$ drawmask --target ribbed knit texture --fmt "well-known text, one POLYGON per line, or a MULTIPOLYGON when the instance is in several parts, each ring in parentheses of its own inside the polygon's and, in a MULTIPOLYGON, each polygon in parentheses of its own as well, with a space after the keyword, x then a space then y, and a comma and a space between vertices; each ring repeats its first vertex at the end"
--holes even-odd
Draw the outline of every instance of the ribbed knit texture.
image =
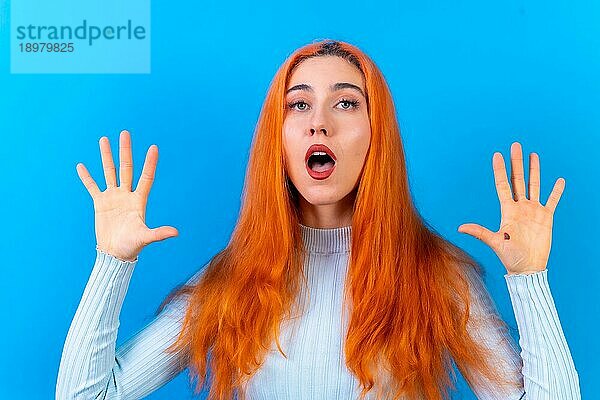
MULTIPOLYGON (((182 300, 171 303, 154 319, 115 350, 121 308, 137 261, 123 261, 98 249, 96 260, 66 338, 59 368, 56 390, 56 399, 141 399, 164 385, 184 370, 189 362, 189 353, 169 354, 163 350, 174 342, 180 330, 186 302, 182 300)), ((282 356, 274 342, 264 363, 247 384, 246 391, 249 400, 358 399, 360 384, 346 367, 343 346, 348 320, 342 318, 343 287, 347 272, 351 240, 351 227, 320 229, 300 225, 303 242, 308 252, 305 267, 308 280, 308 292, 303 289, 298 299, 304 306, 304 313, 298 318, 282 323, 280 341, 287 358, 282 356)), ((547 281, 547 270, 529 275, 505 275, 519 331, 521 352, 491 323, 484 323, 496 310, 481 281, 473 279, 474 297, 480 299, 473 304, 473 334, 494 350, 499 362, 524 383, 507 394, 489 387, 472 388, 480 400, 519 399, 540 400, 580 399, 578 376, 565 339, 547 281)), ((203 273, 202 268, 187 283, 196 283, 203 273)))

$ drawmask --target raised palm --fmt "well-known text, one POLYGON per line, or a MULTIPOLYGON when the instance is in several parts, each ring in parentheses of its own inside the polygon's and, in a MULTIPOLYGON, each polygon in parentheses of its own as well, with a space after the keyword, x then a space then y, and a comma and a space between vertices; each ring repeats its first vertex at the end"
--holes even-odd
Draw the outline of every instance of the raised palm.
POLYGON ((120 135, 119 155, 120 167, 119 172, 120 186, 117 186, 116 171, 108 138, 103 136, 99 142, 102 162, 106 184, 106 190, 101 192, 96 183, 82 163, 77 164, 77 171, 81 180, 93 199, 95 212, 95 226, 97 245, 99 249, 123 260, 135 260, 140 251, 147 245, 153 242, 162 240, 178 235, 177 229, 170 226, 164 226, 152 229, 148 228, 145 223, 146 206, 150 190, 153 183, 158 159, 158 149, 156 145, 151 145, 147 152, 142 172, 135 191, 132 191, 133 166, 130 133, 123 130, 120 135))
POLYGON ((522 149, 520 143, 516 142, 511 145, 511 174, 512 192, 508 182, 504 160, 501 153, 496 152, 493 156, 493 168, 496 188, 501 208, 501 216, 500 229, 495 233, 480 225, 471 223, 459 225, 458 231, 472 235, 481 240, 493 249, 500 259, 509 274, 538 272, 546 269, 551 246, 553 215, 565 187, 565 179, 559 178, 555 183, 552 191, 545 205, 541 204, 539 200, 540 188, 540 169, 539 158, 536 153, 531 153, 529 160, 529 199, 525 193, 525 186, 522 149))

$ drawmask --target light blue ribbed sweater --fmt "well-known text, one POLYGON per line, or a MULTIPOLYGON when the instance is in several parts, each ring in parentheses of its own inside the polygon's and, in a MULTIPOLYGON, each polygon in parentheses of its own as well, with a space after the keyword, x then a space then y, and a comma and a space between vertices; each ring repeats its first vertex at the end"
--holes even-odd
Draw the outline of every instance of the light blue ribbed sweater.
MULTIPOLYGON (((174 342, 180 330, 185 304, 183 300, 171 303, 152 321, 116 349, 116 342, 121 308, 137 261, 123 261, 96 248, 96 260, 66 338, 59 368, 56 389, 56 399, 140 399, 163 386, 186 368, 189 358, 188 353, 168 354, 163 350, 174 342)), ((307 251, 305 265, 310 296, 303 290, 300 297, 307 306, 301 318, 282 323, 280 342, 288 358, 282 356, 274 343, 264 363, 245 388, 248 400, 357 399, 360 392, 358 381, 346 368, 343 342, 347 319, 342 318, 343 287, 349 261, 351 226, 321 229, 300 225, 303 242, 307 251)), ((471 330, 476 337, 494 349, 498 361, 521 380, 523 384, 507 393, 492 387, 471 388, 479 399, 580 400, 578 375, 563 333, 544 270, 531 275, 504 275, 519 330, 521 351, 493 325, 494 306, 481 281, 473 277, 473 304, 471 330)), ((187 283, 197 282, 203 271, 203 267, 187 283)))

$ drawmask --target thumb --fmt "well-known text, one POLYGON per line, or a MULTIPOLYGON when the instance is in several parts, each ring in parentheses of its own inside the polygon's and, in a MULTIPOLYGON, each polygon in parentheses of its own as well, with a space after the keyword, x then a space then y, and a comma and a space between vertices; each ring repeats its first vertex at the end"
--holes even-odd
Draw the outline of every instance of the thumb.
POLYGON ((463 224, 458 227, 459 232, 468 234, 484 242, 493 249, 495 248, 494 241, 495 233, 484 227, 480 225, 472 223, 466 223, 468 224, 463 224))
POLYGON ((149 229, 146 232, 145 239, 145 243, 149 244, 153 242, 160 241, 164 240, 171 237, 177 236, 178 232, 176 228, 169 226, 162 226, 157 228, 149 229))

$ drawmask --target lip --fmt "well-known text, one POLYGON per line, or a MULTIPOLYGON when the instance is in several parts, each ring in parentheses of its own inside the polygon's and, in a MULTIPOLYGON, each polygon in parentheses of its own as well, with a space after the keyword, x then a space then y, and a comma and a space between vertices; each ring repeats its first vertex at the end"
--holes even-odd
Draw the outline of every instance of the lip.
POLYGON ((321 172, 317 172, 310 169, 306 163, 306 168, 309 175, 314 179, 318 180, 322 180, 327 178, 332 174, 336 167, 335 165, 330 169, 326 171, 321 172))
POLYGON ((335 162, 337 161, 336 157, 332 150, 329 149, 326 145, 322 144, 312 144, 308 149, 305 155, 305 162, 306 164, 310 156, 313 152, 318 151, 326 152, 334 161, 335 162))
POLYGON ((306 153, 305 158, 305 166, 310 176, 315 179, 320 180, 325 179, 331 175, 335 169, 337 164, 337 160, 334 153, 327 146, 323 144, 314 144, 309 147, 306 153), (330 169, 326 171, 320 172, 316 172, 309 168, 308 164, 308 160, 311 154, 316 151, 321 151, 327 153, 334 161, 334 166, 330 169))

